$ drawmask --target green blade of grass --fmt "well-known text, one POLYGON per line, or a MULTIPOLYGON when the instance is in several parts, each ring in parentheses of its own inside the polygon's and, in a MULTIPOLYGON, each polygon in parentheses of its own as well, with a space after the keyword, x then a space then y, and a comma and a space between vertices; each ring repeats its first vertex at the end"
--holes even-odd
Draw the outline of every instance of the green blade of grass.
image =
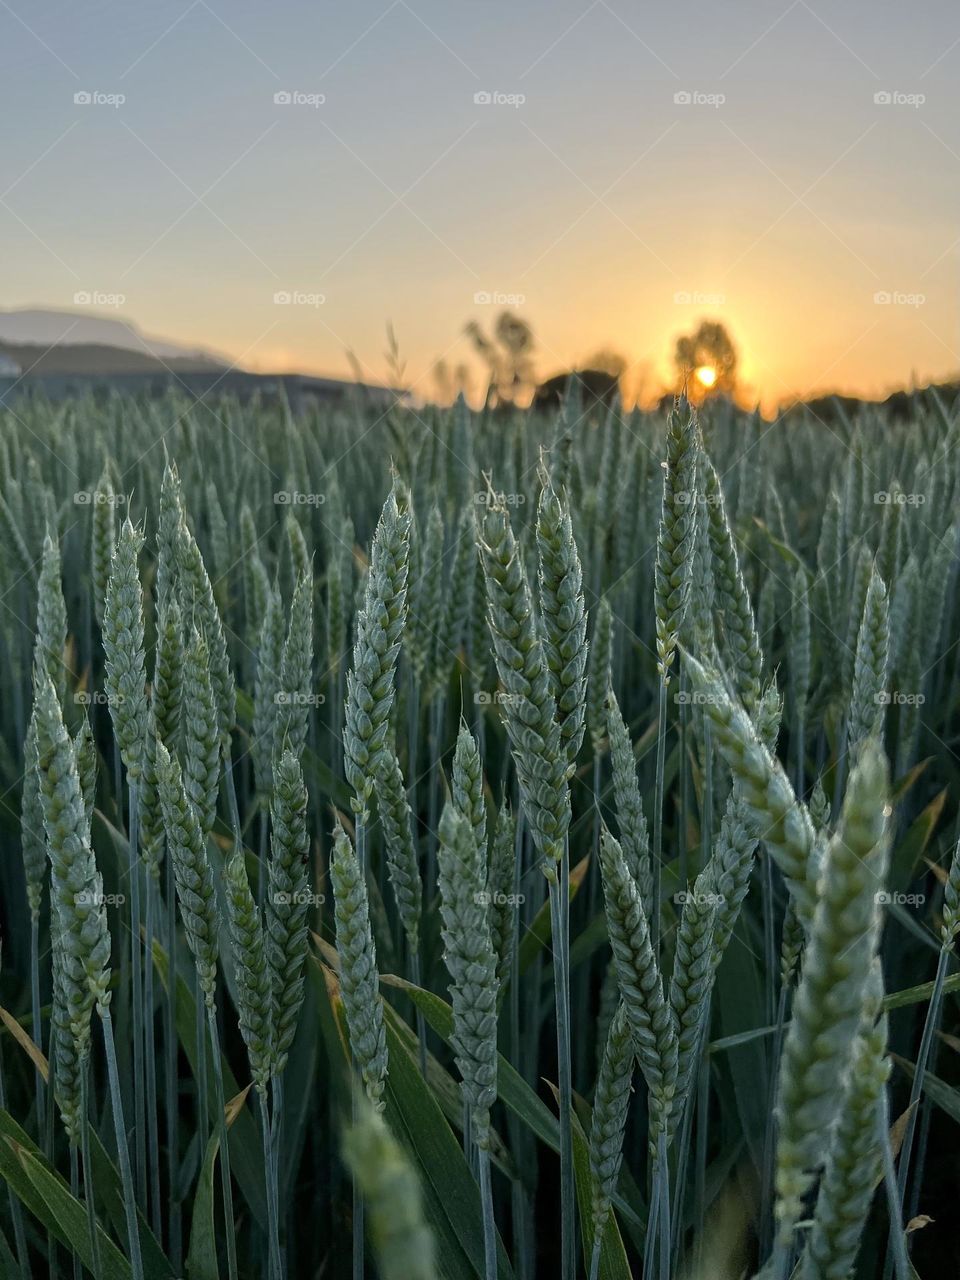
MULTIPOLYGON (((39 1151, 7 1113, 0 1111, 0 1174, 26 1209, 64 1246, 75 1251, 89 1271, 93 1266, 93 1253, 85 1206, 72 1195, 63 1179, 50 1170, 39 1151)), ((103 1280, 130 1280, 130 1267, 120 1250, 101 1227, 98 1232, 103 1269, 103 1280)), ((167 1269, 166 1278, 173 1275, 167 1269)))
MULTIPOLYGON (((260 1226, 265 1228, 267 1221, 262 1150, 255 1123, 249 1108, 244 1108, 237 1117, 230 1131, 231 1172, 240 1186, 247 1204, 260 1226)), ((177 1033, 192 1070, 196 1076, 199 1061, 197 1049, 195 999, 191 988, 177 972, 177 1033)), ((166 951, 158 940, 154 939, 154 963, 165 991, 169 980, 169 966, 166 951)), ((225 1094, 231 1098, 242 1092, 228 1064, 223 1061, 223 1078, 225 1094)), ((212 1114, 216 1106, 212 1061, 208 1061, 208 1103, 212 1114)), ((203 1051, 209 1055, 209 1044, 204 1040, 203 1051)))
MULTIPOLYGON (((91 1153, 93 1165, 95 1196, 98 1203, 106 1209, 107 1215, 115 1231, 122 1239, 126 1225, 120 1174, 95 1131, 91 1126, 91 1153)), ((173 1274, 161 1247, 142 1214, 138 1214, 144 1269, 149 1280, 159 1280, 173 1274)), ((47 1059, 29 1038, 14 1035, 15 1040, 46 1080, 49 1070, 47 1059)), ((13 1032, 11 1024, 7 1023, 9 1029, 13 1032)))
MULTIPOLYGON (((579 1118, 575 1113, 572 1118, 573 1156, 578 1205, 580 1218, 584 1267, 589 1274, 591 1254, 594 1236, 594 1220, 592 1200, 592 1179, 590 1167, 588 1142, 579 1118)), ((607 1216, 601 1247, 599 1271, 600 1280, 632 1280, 625 1249, 614 1211, 607 1216)), ((550 1088, 559 1106, 559 1092, 551 1083, 550 1088)))
MULTIPOLYGON (((557 1118, 504 1057, 498 1054, 498 1098, 507 1107, 527 1126, 534 1135, 555 1153, 559 1153, 559 1127, 557 1118)), ((421 1011, 430 1027, 448 1045, 453 1032, 452 1013, 449 1005, 439 997, 395 975, 381 975, 381 983, 404 991, 421 1011)), ((629 1189, 633 1203, 629 1203, 622 1194, 615 1195, 613 1202, 622 1216, 627 1218, 633 1226, 642 1230, 644 1219, 639 1196, 625 1178, 623 1184, 624 1190, 629 1189)))
MULTIPOLYGON (((402 1025, 398 1014, 384 1002, 389 1063, 386 1091, 386 1117, 396 1138, 405 1147, 420 1176, 424 1213, 436 1237, 438 1267, 446 1280, 481 1280, 484 1275, 484 1253, 479 1189, 467 1165, 463 1153, 433 1093, 421 1075, 415 1052, 410 1052, 397 1028, 402 1025)), ((501 1280, 513 1280, 513 1269, 498 1238, 498 1269, 501 1280)), ((348 1038, 342 1007, 333 1006, 339 1022, 342 1052, 348 1054, 348 1038)), ((336 975, 318 960, 324 978, 335 989, 336 975)))

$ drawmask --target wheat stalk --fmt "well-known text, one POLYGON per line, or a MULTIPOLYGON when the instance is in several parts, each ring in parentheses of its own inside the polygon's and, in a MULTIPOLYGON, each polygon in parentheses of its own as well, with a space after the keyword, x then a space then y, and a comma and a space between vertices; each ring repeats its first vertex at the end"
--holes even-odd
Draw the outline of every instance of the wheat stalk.
POLYGON ((351 1050, 368 1098, 377 1110, 383 1110, 388 1063, 383 1013, 380 997, 375 944, 370 924, 368 896, 362 872, 349 838, 338 820, 334 835, 334 849, 330 865, 330 875, 335 897, 336 942, 340 963, 340 988, 350 1036, 351 1050))
POLYGON ((732 700, 719 676, 706 670, 691 655, 685 655, 685 662, 694 688, 700 696, 715 733, 717 744, 738 783, 754 836, 763 839, 785 878, 804 922, 811 920, 816 900, 815 887, 818 870, 814 829, 806 809, 796 797, 782 768, 765 745, 744 709, 732 700))
POLYGON ((268 871, 269 887, 265 917, 267 962, 270 970, 273 1007, 273 1073, 278 1076, 285 1067, 287 1054, 292 1043, 303 998, 303 971, 307 954, 307 916, 309 905, 309 880, 308 871, 309 837, 306 824, 307 792, 298 760, 290 751, 282 753, 275 766, 271 818, 272 822, 271 855, 268 871))
POLYGON ((589 1156, 592 1179, 593 1247, 591 1267, 591 1280, 596 1280, 599 1271, 600 1255, 603 1235, 620 1172, 626 1123, 632 1088, 634 1049, 630 1023, 625 1007, 621 1001, 611 1022, 605 1041, 595 1092, 589 1143, 589 1156))
POLYGON ((406 616, 406 606, 410 518, 407 506, 395 485, 384 505, 374 536, 368 576, 358 626, 352 666, 348 674, 344 741, 346 774, 354 793, 353 806, 362 824, 367 822, 371 795, 389 733, 389 720, 394 698, 395 669, 406 616))
POLYGON ((586 637, 587 623, 582 587, 582 571, 570 513, 553 487, 549 473, 541 462, 540 475, 541 486, 536 530, 540 564, 539 582, 544 651, 564 749, 571 764, 576 760, 584 736, 588 654, 586 637))
POLYGON ((849 1077, 851 1052, 865 998, 879 932, 878 892, 883 886, 887 855, 888 778, 885 759, 875 742, 867 741, 850 778, 837 833, 829 843, 817 887, 818 899, 807 943, 802 977, 795 999, 780 1070, 777 1114, 779 1125, 776 1164, 777 1218, 780 1246, 788 1241, 799 1216, 802 1198, 812 1184, 824 1137, 836 1120, 840 1099, 837 1086, 849 1077))
POLYGON ((415 1174, 402 1150, 376 1111, 368 1106, 361 1106, 353 1124, 344 1137, 345 1158, 367 1206, 373 1247, 377 1256, 381 1280, 436 1280, 435 1251, 433 1236, 424 1218, 420 1192, 415 1174))
POLYGON ((484 1223, 486 1280, 497 1280, 496 1240, 489 1169, 490 1109, 497 1096, 497 960, 494 952, 487 910, 485 846, 478 851, 476 826, 455 802, 449 802, 441 818, 438 870, 445 963, 451 978, 453 1029, 452 1044, 462 1080, 463 1096, 469 1108, 471 1136, 479 1151, 484 1223))

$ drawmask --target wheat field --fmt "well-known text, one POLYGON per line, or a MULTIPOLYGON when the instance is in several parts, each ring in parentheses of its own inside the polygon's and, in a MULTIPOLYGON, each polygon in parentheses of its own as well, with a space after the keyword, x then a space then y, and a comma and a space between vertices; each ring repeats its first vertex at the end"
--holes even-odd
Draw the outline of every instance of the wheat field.
POLYGON ((955 1274, 960 1030, 958 796, 960 415, 933 395, 914 395, 904 419, 872 407, 824 421, 800 410, 773 424, 718 400, 651 413, 583 404, 573 382, 559 412, 351 404, 292 408, 283 401, 106 396, 0 410, 0 925, 0 1277, 449 1280, 914 1279, 955 1274))

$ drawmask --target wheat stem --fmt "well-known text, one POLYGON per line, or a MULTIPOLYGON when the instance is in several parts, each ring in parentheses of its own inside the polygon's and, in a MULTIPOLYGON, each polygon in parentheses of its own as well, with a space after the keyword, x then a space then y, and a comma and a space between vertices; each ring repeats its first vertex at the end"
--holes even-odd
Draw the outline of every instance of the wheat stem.
MULTIPOLYGON (((207 1004, 206 1009, 213 1068, 217 1122, 220 1146, 220 1166, 229 1280, 237 1280, 236 1233, 232 1189, 228 1126, 227 1128, 220 1041, 215 1006, 207 1004)), ((206 1047, 201 1040, 199 1047, 202 1056, 206 1057, 206 1047)))
POLYGON ((897 1165, 897 1192, 900 1209, 897 1221, 890 1226, 892 1231, 899 1231, 910 1171, 917 1120, 924 1079, 940 1016, 943 994, 943 985, 946 978, 951 949, 944 945, 940 951, 933 990, 927 1009, 920 1045, 915 1063, 907 1111, 908 1118, 899 1153, 897 1165))
POLYGON ((275 1182, 272 1173, 274 1167, 271 1136, 272 1131, 266 1092, 262 1090, 259 1094, 264 1165, 267 1179, 268 1243, 269 1269, 270 1280, 282 1280, 282 1265, 279 1246, 278 1201, 275 1182))
POLYGON ((572 1103, 572 1084, 570 1072, 570 1040, 568 986, 566 959, 568 952, 568 903, 566 914, 562 883, 566 874, 565 861, 561 860, 558 877, 556 871, 548 883, 554 956, 554 971, 557 1033, 561 1179, 561 1275, 573 1279, 575 1264, 575 1241, 573 1215, 573 1164, 571 1111, 572 1103))
MULTIPOLYGON (((90 1148, 90 1112, 89 1089, 91 1064, 88 1056, 81 1069, 81 1156, 83 1168, 84 1197, 87 1211, 87 1225, 90 1238, 94 1274, 97 1280, 102 1280, 102 1262, 96 1215, 93 1166, 90 1148)), ((73 1146, 72 1154, 76 1154, 73 1146)))
POLYGON ((146 1203, 147 1184, 146 1167, 146 1112, 145 1089, 142 942, 140 932, 139 849, 139 790, 136 782, 128 778, 128 836, 131 937, 130 951, 132 976, 135 1146, 138 1197, 142 1205, 146 1203))
POLYGON ((659 946, 663 817, 667 695, 667 681, 661 677, 659 684, 658 719, 652 856, 652 884, 650 914, 650 932, 653 949, 656 954, 659 946))
POLYGON ((128 1241, 129 1258, 133 1280, 144 1280, 143 1267, 132 1176, 124 1124, 119 1077, 111 1014, 108 1006, 97 1005, 103 1032, 107 1060, 109 1087, 120 1170, 128 1241))
POLYGON ((156 882, 152 877, 148 877, 145 884, 146 895, 144 959, 144 1036, 146 1080, 146 1103, 151 1200, 151 1224, 155 1235, 160 1238, 162 1230, 162 1219, 160 1189, 160 1160, 157 1097, 156 1053, 154 1001, 153 949, 156 882))
MULTIPOLYGON (((13 1225, 16 1254, 22 1280, 30 1280, 29 1258, 26 1241, 22 1211, 20 1201, 8 1183, 8 1191, 10 1214, 13 1225)), ((2 1054, 0 1054, 0 1110, 7 1111, 7 1103, 2 1054)), ((53 1055, 50 1054, 51 1072, 53 1067, 53 1055)), ((50 1260, 55 1259, 55 1252, 51 1251, 50 1260)), ((75 1146, 71 1145, 71 1153, 75 1153, 75 1146)), ((53 1092, 52 1079, 51 1075, 51 1096, 53 1092)))

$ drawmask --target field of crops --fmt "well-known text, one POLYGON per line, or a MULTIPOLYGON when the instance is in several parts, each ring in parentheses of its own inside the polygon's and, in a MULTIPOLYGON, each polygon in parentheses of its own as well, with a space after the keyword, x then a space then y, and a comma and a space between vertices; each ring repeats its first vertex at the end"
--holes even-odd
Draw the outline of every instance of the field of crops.
POLYGON ((916 396, 909 419, 796 417, 772 425, 720 402, 659 414, 584 408, 572 393, 557 414, 351 406, 293 412, 284 403, 112 398, 0 410, 0 1277, 381 1280, 641 1279, 931 1280, 956 1273, 960 1077, 958 793, 960 417, 933 397, 916 396))

